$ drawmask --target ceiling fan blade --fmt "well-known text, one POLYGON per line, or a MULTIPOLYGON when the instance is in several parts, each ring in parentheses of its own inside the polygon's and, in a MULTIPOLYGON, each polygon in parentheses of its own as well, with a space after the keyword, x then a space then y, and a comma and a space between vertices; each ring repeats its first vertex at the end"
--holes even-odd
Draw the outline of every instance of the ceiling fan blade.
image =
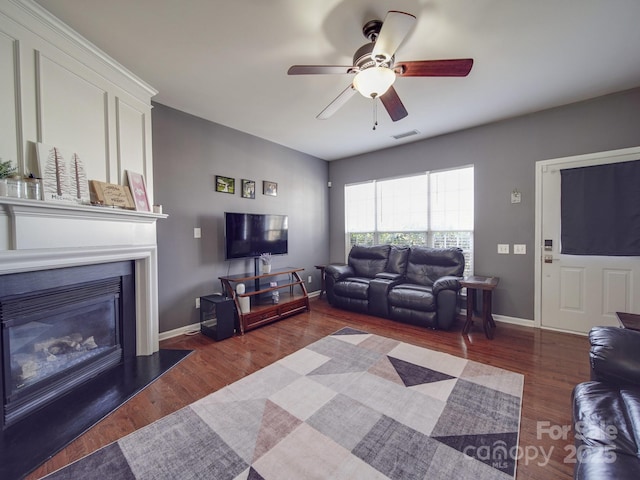
POLYGON ((319 65, 292 65, 288 71, 288 75, 295 75, 318 74, 340 74, 355 73, 352 66, 319 65))
POLYGON ((381 101, 391 118, 394 122, 406 117, 408 113, 398 95, 395 89, 391 86, 383 95, 379 97, 381 101))
POLYGON ((473 65, 473 59, 468 58, 466 59, 430 60, 420 61, 416 61, 398 62, 393 68, 397 75, 405 77, 436 77, 440 76, 453 77, 463 77, 468 75, 473 65))
POLYGON ((327 119, 330 117, 346 103, 356 92, 355 88, 353 88, 353 85, 349 85, 345 90, 338 95, 323 111, 318 114, 316 118, 322 120, 327 119))
POLYGON ((407 13, 392 10, 387 13, 383 22, 380 32, 373 48, 371 56, 378 63, 389 62, 415 23, 416 17, 407 13))

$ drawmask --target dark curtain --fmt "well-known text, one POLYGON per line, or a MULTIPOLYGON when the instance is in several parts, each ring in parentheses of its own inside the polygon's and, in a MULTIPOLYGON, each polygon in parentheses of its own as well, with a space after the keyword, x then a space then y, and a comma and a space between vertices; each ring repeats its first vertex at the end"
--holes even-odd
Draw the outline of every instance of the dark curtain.
POLYGON ((561 170, 561 253, 575 255, 634 256, 640 255, 640 160, 626 162, 561 170))

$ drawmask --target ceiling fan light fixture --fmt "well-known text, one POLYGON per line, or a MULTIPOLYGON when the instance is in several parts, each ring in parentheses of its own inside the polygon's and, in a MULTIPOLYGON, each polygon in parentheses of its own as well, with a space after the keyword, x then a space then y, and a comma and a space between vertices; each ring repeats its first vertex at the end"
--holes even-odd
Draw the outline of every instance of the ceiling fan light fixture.
POLYGON ((386 67, 377 66, 367 68, 358 72, 353 81, 353 85, 356 90, 366 98, 375 98, 381 96, 389 89, 396 79, 396 75, 394 71, 386 67))

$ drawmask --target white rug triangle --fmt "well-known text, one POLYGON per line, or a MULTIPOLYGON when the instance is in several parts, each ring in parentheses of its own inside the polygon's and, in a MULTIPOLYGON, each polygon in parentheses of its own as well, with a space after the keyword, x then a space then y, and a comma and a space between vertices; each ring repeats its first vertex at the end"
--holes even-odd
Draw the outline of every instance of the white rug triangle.
POLYGON ((233 480, 247 480, 249 477, 250 472, 251 468, 250 467, 248 468, 240 474, 236 476, 233 480))
POLYGON ((446 402, 457 382, 457 379, 451 379, 435 382, 422 384, 409 387, 411 389, 433 398, 446 402))
POLYGON ((331 337, 354 345, 358 345, 366 339, 372 336, 370 334, 347 334, 343 335, 335 335, 331 337))

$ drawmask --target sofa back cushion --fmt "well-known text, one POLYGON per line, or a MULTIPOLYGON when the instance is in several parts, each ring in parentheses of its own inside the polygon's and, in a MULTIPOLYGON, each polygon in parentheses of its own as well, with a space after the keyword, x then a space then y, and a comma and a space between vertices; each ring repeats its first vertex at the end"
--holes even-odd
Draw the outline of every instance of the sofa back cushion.
POLYGON ((406 272, 409 253, 409 247, 405 246, 391 246, 389 254, 388 262, 386 268, 386 272, 396 274, 404 275, 406 272))
POLYGON ((407 271, 406 277, 409 282, 421 285, 432 286, 435 281, 444 276, 462 276, 465 263, 461 248, 446 248, 442 249, 418 246, 412 246, 409 253, 407 271))
POLYGON ((354 245, 349 254, 348 263, 353 269, 356 276, 372 278, 377 274, 385 271, 389 257, 390 245, 364 246, 354 245))

